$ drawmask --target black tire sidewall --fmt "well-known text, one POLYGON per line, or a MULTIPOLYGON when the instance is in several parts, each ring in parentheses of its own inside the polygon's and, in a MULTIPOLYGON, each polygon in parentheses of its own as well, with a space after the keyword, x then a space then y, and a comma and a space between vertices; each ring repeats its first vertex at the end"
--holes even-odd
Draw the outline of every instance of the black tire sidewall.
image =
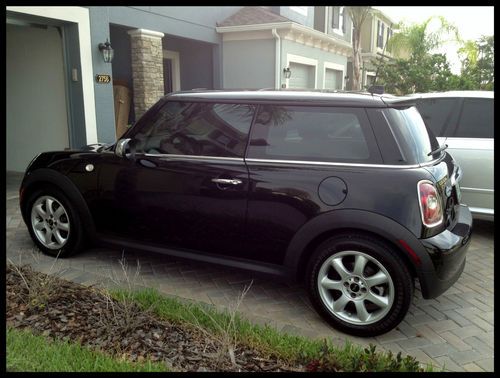
POLYGON ((31 237, 39 249, 45 254, 55 257, 66 257, 78 252, 82 249, 84 242, 84 233, 82 223, 78 212, 61 190, 53 187, 49 187, 39 189, 32 193, 27 201, 27 211, 28 229, 31 237), (65 210, 69 219, 70 227, 69 237, 65 245, 59 249, 50 249, 44 246, 38 239, 32 227, 31 218, 32 207, 36 200, 43 196, 51 196, 61 203, 65 210))
POLYGON ((376 336, 387 332, 393 329, 404 319, 412 300, 414 291, 413 278, 404 262, 395 250, 386 243, 378 239, 362 235, 343 235, 331 238, 319 245, 309 263, 307 271, 307 288, 312 303, 316 310, 332 325, 337 329, 346 333, 358 336, 376 336), (388 313, 380 320, 374 323, 365 325, 356 325, 346 322, 332 314, 326 307, 321 299, 317 285, 317 276, 323 262, 331 256, 337 253, 348 250, 359 251, 371 256, 380 262, 388 272, 393 282, 395 292, 393 304, 388 313))

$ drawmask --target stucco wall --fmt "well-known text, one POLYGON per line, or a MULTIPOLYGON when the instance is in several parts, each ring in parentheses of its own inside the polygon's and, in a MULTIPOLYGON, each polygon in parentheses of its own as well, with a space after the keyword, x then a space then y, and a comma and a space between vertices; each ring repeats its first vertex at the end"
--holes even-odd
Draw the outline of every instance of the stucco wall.
POLYGON ((112 23, 127 26, 131 28, 142 28, 152 30, 169 34, 211 43, 219 43, 220 37, 215 30, 216 22, 222 21, 242 8, 241 6, 169 6, 164 6, 160 7, 156 6, 130 6, 126 7, 94 7, 105 10, 109 15, 109 21, 112 23))
POLYGON ((267 39, 265 40, 225 41, 223 45, 223 87, 227 89, 236 88, 274 88, 275 84, 274 80, 275 76, 275 39, 267 39))
POLYGON ((298 23, 309 27, 314 28, 314 12, 315 10, 313 6, 307 6, 307 17, 301 13, 294 10, 289 6, 280 6, 280 14, 283 16, 288 18, 293 21, 298 23))

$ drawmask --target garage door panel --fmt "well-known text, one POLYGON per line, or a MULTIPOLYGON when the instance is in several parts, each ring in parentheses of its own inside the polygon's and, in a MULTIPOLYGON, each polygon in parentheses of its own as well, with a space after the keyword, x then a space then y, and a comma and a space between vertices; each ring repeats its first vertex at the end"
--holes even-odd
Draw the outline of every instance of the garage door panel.
POLYGON ((308 65, 296 63, 290 63, 291 76, 289 80, 289 88, 304 88, 315 89, 315 66, 308 65))

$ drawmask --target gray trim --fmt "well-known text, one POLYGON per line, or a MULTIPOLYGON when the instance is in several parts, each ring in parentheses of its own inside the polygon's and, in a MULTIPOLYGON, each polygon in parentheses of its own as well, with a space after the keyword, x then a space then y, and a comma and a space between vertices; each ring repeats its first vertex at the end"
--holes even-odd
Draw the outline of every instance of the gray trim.
POLYGON ((176 159, 183 159, 208 160, 212 160, 233 161, 237 161, 244 162, 243 158, 222 157, 208 156, 188 155, 168 154, 147 154, 147 153, 142 155, 149 157, 166 157, 176 159))
POLYGON ((354 167, 377 168, 403 169, 414 168, 418 168, 434 164, 436 160, 429 162, 425 164, 401 165, 370 164, 354 163, 339 163, 331 162, 309 161, 287 160, 261 159, 248 158, 244 160, 248 163, 262 163, 291 164, 314 165, 341 166, 354 167))

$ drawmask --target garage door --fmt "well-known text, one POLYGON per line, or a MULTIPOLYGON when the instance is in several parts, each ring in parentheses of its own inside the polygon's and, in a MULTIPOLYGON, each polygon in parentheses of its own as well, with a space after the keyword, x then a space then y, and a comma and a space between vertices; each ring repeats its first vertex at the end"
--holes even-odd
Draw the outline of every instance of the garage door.
POLYGON ((326 69, 325 74, 325 89, 329 89, 342 90, 342 76, 343 72, 339 70, 330 69, 326 69))
POLYGON ((25 25, 18 25, 6 24, 6 86, 7 98, 6 102, 7 138, 7 171, 24 171, 28 164, 35 155, 43 151, 60 150, 69 147, 69 140, 62 40, 60 33, 55 27, 36 27, 25 25))
POLYGON ((294 63, 290 63, 291 76, 289 80, 289 88, 304 88, 315 89, 315 66, 306 65, 302 64, 294 63))

